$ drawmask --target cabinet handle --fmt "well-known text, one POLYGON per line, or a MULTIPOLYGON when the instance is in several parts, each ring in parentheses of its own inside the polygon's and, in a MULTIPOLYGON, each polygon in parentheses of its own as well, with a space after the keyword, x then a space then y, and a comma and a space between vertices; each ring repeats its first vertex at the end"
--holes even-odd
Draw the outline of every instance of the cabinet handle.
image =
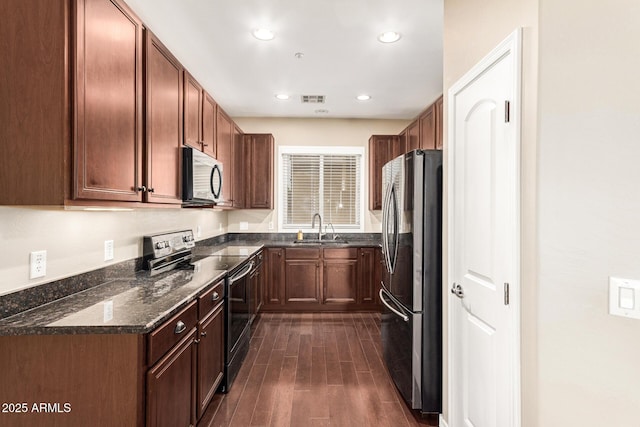
POLYGON ((209 144, 202 143, 202 146, 205 147, 209 146, 209 144))
POLYGON ((187 328, 184 322, 180 321, 178 321, 175 327, 174 332, 176 334, 180 334, 186 330, 187 328))
POLYGON ((212 295, 212 301, 217 301, 220 297, 218 293, 219 292, 214 292, 212 295))
POLYGON ((154 193, 155 189, 154 191, 154 188, 150 188, 149 187, 148 192, 153 193, 154 193))
POLYGON ((192 342, 194 342, 194 344, 199 344, 200 340, 201 339, 196 339, 192 342))
POLYGON ((208 336, 207 335, 207 332, 205 331, 203 332, 201 332, 201 336, 204 337, 208 336))
POLYGON ((148 189, 144 186, 140 186, 142 187, 136 187, 136 191, 146 192, 147 190, 148 189))

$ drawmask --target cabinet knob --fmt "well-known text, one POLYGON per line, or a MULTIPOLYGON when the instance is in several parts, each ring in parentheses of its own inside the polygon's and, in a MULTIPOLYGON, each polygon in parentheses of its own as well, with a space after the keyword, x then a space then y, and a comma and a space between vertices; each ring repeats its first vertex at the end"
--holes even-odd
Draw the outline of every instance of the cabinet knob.
POLYGON ((176 334, 180 334, 186 330, 187 328, 184 322, 182 321, 178 321, 174 329, 174 333, 176 334))
POLYGON ((195 344, 199 344, 200 340, 201 339, 196 339, 193 341, 195 344))
POLYGON ((148 192, 153 193, 155 191, 154 188, 148 188, 148 192))
POLYGON ((213 292, 212 297, 212 301, 217 301, 220 297, 219 293, 217 292, 213 292))
POLYGON ((147 190, 146 186, 142 186, 140 187, 136 187, 136 191, 144 192, 148 191, 147 190))
POLYGON ((203 333, 202 331, 200 335, 203 337, 206 337, 207 336, 207 332, 205 330, 203 333))

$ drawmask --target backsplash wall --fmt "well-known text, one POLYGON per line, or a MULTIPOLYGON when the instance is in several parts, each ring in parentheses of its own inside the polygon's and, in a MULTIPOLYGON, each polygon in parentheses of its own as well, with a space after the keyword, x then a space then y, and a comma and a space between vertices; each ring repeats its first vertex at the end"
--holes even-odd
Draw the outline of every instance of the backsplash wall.
POLYGON ((200 226, 201 234, 196 241, 227 233, 227 212, 204 209, 139 209, 131 211, 114 212, 70 211, 55 207, 12 207, 0 206, 0 295, 81 273, 142 256, 142 236, 156 233, 182 229, 191 229, 196 233, 196 227, 200 226), (29 280, 29 255, 31 251, 47 250, 46 277, 29 280), (114 240, 114 260, 104 261, 104 240, 114 240))

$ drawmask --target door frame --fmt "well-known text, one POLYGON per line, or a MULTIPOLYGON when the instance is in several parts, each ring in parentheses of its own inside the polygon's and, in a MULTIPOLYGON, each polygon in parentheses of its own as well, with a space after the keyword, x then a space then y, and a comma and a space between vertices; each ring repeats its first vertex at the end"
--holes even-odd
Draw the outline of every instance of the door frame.
POLYGON ((514 55, 514 75, 513 98, 510 102, 510 122, 513 127, 513 151, 509 153, 514 173, 512 188, 515 200, 513 222, 509 225, 515 237, 512 250, 515 255, 513 269, 514 279, 510 286, 509 302, 511 329, 508 333, 511 346, 511 353, 508 357, 512 368, 511 417, 513 427, 521 427, 521 325, 520 321, 521 305, 520 294, 521 272, 521 142, 522 124, 521 120, 522 80, 522 28, 517 28, 507 37, 449 88, 447 95, 447 128, 448 134, 445 149, 447 153, 447 243, 448 247, 447 274, 447 284, 443 283, 443 291, 448 295, 447 304, 447 321, 448 339, 447 348, 449 361, 447 374, 448 394, 448 421, 452 427, 459 427, 452 424, 452 415, 454 411, 453 386, 456 374, 452 368, 454 338, 452 339, 454 320, 452 306, 459 299, 449 291, 454 275, 454 251, 453 238, 455 231, 453 217, 454 196, 453 192, 454 174, 454 151, 455 141, 453 137, 455 133, 455 96, 478 78, 495 63, 507 55, 514 55))

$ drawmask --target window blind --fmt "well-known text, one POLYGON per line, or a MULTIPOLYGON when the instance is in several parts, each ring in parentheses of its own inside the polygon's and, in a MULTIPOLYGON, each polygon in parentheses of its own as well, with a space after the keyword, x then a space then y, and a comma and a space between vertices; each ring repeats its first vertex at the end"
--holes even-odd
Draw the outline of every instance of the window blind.
POLYGON ((332 223, 335 228, 360 228, 360 215, 362 195, 360 187, 361 161, 361 155, 305 154, 282 154, 283 168, 283 227, 293 229, 310 228, 313 215, 317 213, 321 213, 324 224, 332 223))

